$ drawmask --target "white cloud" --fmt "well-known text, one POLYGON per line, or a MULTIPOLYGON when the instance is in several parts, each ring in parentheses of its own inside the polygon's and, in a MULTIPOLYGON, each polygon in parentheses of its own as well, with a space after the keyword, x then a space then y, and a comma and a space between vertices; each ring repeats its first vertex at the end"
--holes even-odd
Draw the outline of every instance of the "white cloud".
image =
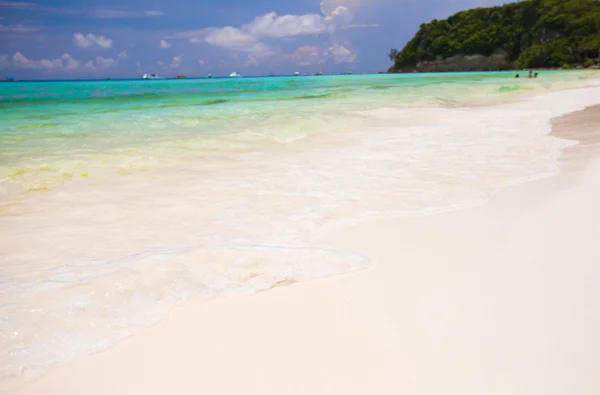
POLYGON ((119 58, 117 59, 126 59, 128 58, 128 54, 126 50, 124 49, 123 51, 119 53, 117 57, 119 58))
POLYGON ((63 60, 64 64, 64 68, 70 70, 74 70, 78 68, 80 63, 80 62, 67 53, 66 53, 60 58, 63 60))
POLYGON ((91 71, 102 71, 107 69, 114 65, 117 62, 113 59, 111 58, 106 58, 101 56, 97 56, 95 60, 91 60, 86 63, 85 62, 84 68, 91 71))
POLYGON ((256 40, 251 34, 246 33, 239 29, 229 26, 226 27, 213 29, 205 38, 206 42, 213 45, 233 48, 242 47, 255 44, 256 40))
POLYGON ((0 1, 0 6, 8 8, 19 9, 24 9, 33 8, 37 5, 36 4, 28 2, 5 1, 4 1, 0 1))
POLYGON ((237 27, 229 26, 217 28, 210 28, 192 31, 182 31, 168 38, 189 38, 191 43, 206 43, 236 51, 252 53, 269 53, 269 49, 264 43, 260 42, 260 38, 280 38, 307 35, 314 35, 332 31, 347 24, 352 18, 348 9, 340 5, 327 15, 312 14, 298 15, 286 15, 280 16, 274 12, 256 17, 251 23, 237 27))
POLYGON ((110 48, 114 42, 112 40, 106 37, 102 36, 98 36, 90 33, 86 35, 81 33, 77 33, 73 35, 73 43, 78 47, 83 48, 87 48, 93 46, 98 46, 102 48, 110 48))
POLYGON ((86 10, 85 12, 89 17, 97 19, 118 19, 133 18, 154 17, 166 15, 163 11, 157 10, 136 11, 119 9, 101 8, 100 9, 86 10))
POLYGON ((295 64, 300 66, 304 66, 320 64, 324 63, 326 59, 327 54, 322 51, 318 46, 311 46, 307 45, 302 47, 297 48, 293 53, 289 55, 290 61, 295 64))
POLYGON ((268 55, 271 51, 265 44, 258 42, 256 38, 250 34, 240 29, 229 26, 227 27, 212 29, 204 39, 192 38, 190 42, 195 43, 204 42, 230 50, 251 53, 258 55, 268 55))
POLYGON ((328 16, 332 16, 336 11, 340 7, 342 7, 349 10, 358 8, 364 0, 322 0, 320 4, 320 9, 323 15, 328 16))
POLYGON ((332 56, 335 63, 352 63, 356 61, 356 55, 354 52, 342 45, 337 44, 333 43, 328 49, 328 53, 332 56))
POLYGON ((0 24, 0 32, 11 33, 28 33, 41 30, 41 27, 35 26, 26 26, 21 24, 11 25, 4 25, 0 24))
POLYGON ((329 24, 331 29, 334 30, 339 28, 343 28, 351 22, 353 18, 353 14, 351 13, 350 9, 344 6, 338 6, 330 13, 325 15, 325 21, 329 24))
POLYGON ((207 61, 200 59, 199 58, 198 62, 200 65, 204 65, 208 63, 207 61))
MULTIPOLYGON (((367 27, 372 25, 351 25, 354 13, 351 9, 358 6, 361 0, 323 0, 320 4, 321 14, 287 15, 280 16, 274 12, 256 17, 249 23, 237 27, 229 26, 179 32, 165 38, 172 39, 188 39, 192 43, 200 44, 205 43, 223 48, 231 51, 249 54, 246 60, 246 64, 253 64, 275 52, 264 43, 262 39, 269 39, 324 34, 351 27, 367 27)), ((332 44, 330 48, 323 50, 317 48, 316 52, 308 49, 317 47, 305 47, 297 49, 295 53, 290 55, 290 59, 299 64, 311 64, 321 62, 325 59, 331 59, 337 63, 355 62, 357 56, 350 50, 342 45, 332 44)))
POLYGON ((158 16, 162 16, 165 15, 165 12, 158 10, 149 10, 144 12, 144 15, 150 17, 158 16))
POLYGON ((33 69, 47 71, 73 71, 77 70, 86 71, 92 71, 105 70, 113 66, 117 62, 113 59, 100 56, 96 57, 95 60, 91 60, 82 65, 82 63, 71 55, 67 53, 63 54, 60 58, 52 59, 47 59, 33 60, 29 59, 20 52, 16 52, 12 57, 12 60, 5 56, 4 60, 7 64, 7 67, 26 69, 33 69))
POLYGON ((115 60, 111 58, 105 58, 99 55, 96 59, 96 67, 99 69, 106 69, 112 66, 115 62, 115 60))
POLYGON ((297 15, 288 15, 278 16, 274 11, 263 16, 256 17, 252 23, 241 27, 250 34, 256 37, 286 37, 310 34, 317 34, 325 32, 328 28, 325 19, 320 15, 315 14, 297 15))
POLYGON ((47 59, 43 59, 35 61, 27 58, 20 52, 16 52, 12 58, 12 63, 15 68, 36 69, 50 70, 63 68, 63 59, 61 58, 49 60, 47 59))
POLYGON ((157 65, 168 71, 171 71, 180 67, 183 62, 183 56, 179 55, 181 56, 176 56, 172 58, 171 64, 167 64, 163 61, 156 61, 157 65))
POLYGON ((288 56, 290 62, 297 65, 301 66, 316 65, 325 63, 327 61, 332 61, 337 64, 342 63, 352 63, 356 61, 356 54, 351 50, 343 45, 335 43, 332 43, 328 48, 323 49, 318 46, 311 46, 309 45, 298 48, 288 56))
POLYGON ((163 39, 163 40, 160 41, 160 48, 167 49, 172 47, 172 44, 167 41, 163 39))
POLYGON ((178 68, 180 67, 182 62, 183 62, 183 56, 176 56, 172 59, 172 63, 168 66, 171 68, 178 68))

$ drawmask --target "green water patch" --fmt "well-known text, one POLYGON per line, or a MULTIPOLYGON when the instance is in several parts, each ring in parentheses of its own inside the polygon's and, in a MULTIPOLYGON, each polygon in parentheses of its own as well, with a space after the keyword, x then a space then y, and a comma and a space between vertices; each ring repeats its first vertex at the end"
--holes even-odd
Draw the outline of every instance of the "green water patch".
POLYGON ((38 123, 32 123, 20 125, 18 125, 14 128, 17 130, 32 130, 48 128, 64 125, 63 123, 55 122, 40 122, 38 123))
POLYGON ((15 179, 26 174, 29 171, 26 169, 17 169, 10 174, 10 178, 15 179))
MULTIPOLYGON (((4 135, 0 134, 0 145, 7 144, 15 144, 33 141, 37 140, 54 139, 68 139, 89 138, 95 136, 95 133, 85 132, 79 132, 67 133, 69 132, 54 133, 38 132, 40 133, 28 132, 30 133, 13 134, 15 133, 6 134, 4 135)), ((38 130, 41 128, 30 128, 30 130, 38 130)))
POLYGON ((200 105, 212 105, 223 104, 229 102, 229 100, 225 99, 213 99, 215 100, 210 100, 200 103, 200 105))
POLYGON ((47 138, 86 138, 94 136, 94 133, 86 132, 75 132, 71 133, 65 132, 63 133, 49 133, 41 135, 38 137, 47 138))
POLYGON ((543 85, 521 84, 512 84, 510 85, 503 85, 497 88, 497 92, 504 93, 509 93, 518 91, 533 90, 541 88, 545 88, 545 86, 543 85))
POLYGON ((49 120, 64 116, 74 116, 81 115, 81 113, 75 112, 65 112, 53 111, 47 114, 29 114, 29 113, 23 118, 26 118, 34 120, 49 120))
POLYGON ((187 122, 205 122, 214 121, 232 118, 236 118, 238 116, 220 116, 222 117, 216 116, 189 116, 180 118, 182 121, 187 122))
POLYGON ((158 105, 158 107, 163 108, 183 107, 200 106, 210 106, 214 105, 223 104, 228 102, 231 100, 223 99, 213 99, 207 100, 197 102, 188 100, 184 101, 174 101, 164 102, 158 105))
POLYGON ((306 95, 291 97, 285 97, 277 99, 275 100, 285 100, 289 101, 302 100, 321 99, 330 97, 334 96, 333 94, 329 93, 325 93, 323 94, 318 94, 306 95))
POLYGON ((337 99, 347 97, 350 95, 346 92, 354 92, 354 89, 341 89, 334 92, 311 94, 302 95, 298 96, 286 96, 264 97, 259 99, 255 99, 255 101, 292 101, 307 100, 333 98, 337 99))
POLYGON ((504 86, 500 86, 497 90, 502 93, 507 93, 517 91, 522 89, 522 86, 516 85, 502 85, 504 86))
POLYGON ((0 101, 0 108, 15 108, 34 105, 37 106, 48 104, 52 105, 63 104, 69 105, 84 104, 92 104, 96 105, 111 104, 116 104, 120 105, 142 100, 157 100, 173 96, 173 94, 167 93, 145 92, 147 93, 125 95, 105 96, 97 96, 75 97, 71 98, 67 97, 21 97, 8 99, 0 101))

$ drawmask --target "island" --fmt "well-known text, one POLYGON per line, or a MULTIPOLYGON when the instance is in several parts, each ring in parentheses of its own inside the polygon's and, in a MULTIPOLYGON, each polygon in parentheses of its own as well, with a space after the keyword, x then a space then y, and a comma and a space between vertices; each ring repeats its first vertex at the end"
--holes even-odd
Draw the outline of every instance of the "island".
POLYGON ((600 41, 600 0, 525 0, 500 6, 461 11, 444 20, 435 20, 421 25, 419 30, 400 52, 393 48, 388 55, 394 63, 388 72, 488 71, 533 68, 553 68, 592 67, 598 64, 600 41))

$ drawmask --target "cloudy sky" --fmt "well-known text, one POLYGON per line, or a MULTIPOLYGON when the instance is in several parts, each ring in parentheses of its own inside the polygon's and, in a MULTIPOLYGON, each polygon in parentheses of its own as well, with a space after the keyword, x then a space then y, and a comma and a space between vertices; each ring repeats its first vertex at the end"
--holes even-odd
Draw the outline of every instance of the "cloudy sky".
POLYGON ((334 73, 349 71, 356 73, 383 71, 389 67, 388 50, 393 47, 401 49, 422 23, 435 18, 443 18, 459 10, 473 7, 500 4, 507 0, 211 0, 79 0, 0 1, 0 69, 3 75, 13 75, 19 79, 53 79, 118 78, 139 77, 141 73, 154 72, 167 77, 182 73, 188 76, 226 75, 236 70, 244 75, 287 74, 297 71, 334 73))

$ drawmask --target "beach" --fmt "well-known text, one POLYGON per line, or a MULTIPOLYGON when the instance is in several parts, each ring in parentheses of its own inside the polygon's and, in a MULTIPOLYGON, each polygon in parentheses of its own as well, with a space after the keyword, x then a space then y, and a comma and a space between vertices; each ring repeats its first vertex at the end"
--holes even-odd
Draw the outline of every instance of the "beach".
MULTIPOLYGON (((45 359, 43 369, 12 386, 12 394, 153 394, 240 393, 273 394, 462 393, 594 394, 600 383, 594 370, 600 344, 594 335, 600 330, 599 307, 600 254, 595 241, 599 220, 600 174, 598 121, 600 117, 597 80, 589 76, 562 86, 531 87, 522 91, 497 81, 483 81, 488 87, 459 96, 451 85, 448 94, 435 100, 410 101, 425 91, 404 89, 403 106, 357 100, 359 92, 344 98, 353 115, 319 118, 318 134, 299 137, 293 128, 284 129, 287 143, 241 149, 237 139, 235 157, 217 150, 201 166, 191 147, 170 140, 135 149, 151 151, 157 161, 132 176, 115 178, 106 169, 121 157, 85 157, 86 176, 50 189, 42 199, 17 190, 15 181, 1 192, 14 199, 5 209, 0 226, 5 253, 3 288, 12 304, 49 311, 50 315, 28 315, 4 309, 16 324, 31 323, 48 335, 20 340, 45 359), (28 231, 40 237, 29 239, 38 249, 26 252, 23 235, 28 231), (62 314, 67 326, 43 326, 62 314), (16 288, 33 297, 18 297, 7 291, 16 288), (169 149, 178 153, 173 157, 156 155, 169 149), (55 333, 69 334, 57 344, 55 333), (492 84, 499 97, 489 97, 492 84), (182 165, 181 152, 191 155, 182 165), (197 222, 210 229, 203 235, 197 222), (52 303, 64 310, 52 311, 52 303)), ((2 366, 7 379, 18 363, 35 371, 32 361, 16 352, 9 335, 2 342, 14 354, 2 366)), ((456 89, 480 84, 469 81, 456 89)))
MULTIPOLYGON (((331 234, 330 239, 340 249, 356 251, 371 257, 373 266, 358 273, 280 288, 250 297, 195 304, 178 309, 158 326, 150 328, 105 353, 56 369, 40 382, 24 388, 19 394, 194 393, 201 391, 216 393, 352 394, 409 392, 422 394, 463 393, 594 394, 600 384, 595 368, 600 343, 595 335, 600 329, 597 314, 600 252, 595 239, 600 213, 596 203, 600 197, 600 162, 596 159, 583 168, 567 170, 555 177, 516 186, 500 192, 485 205, 461 211, 416 218, 397 218, 368 221, 331 234)), ((597 157, 598 147, 574 155, 597 157)), ((565 118, 561 120, 561 128, 578 127, 565 118)))

